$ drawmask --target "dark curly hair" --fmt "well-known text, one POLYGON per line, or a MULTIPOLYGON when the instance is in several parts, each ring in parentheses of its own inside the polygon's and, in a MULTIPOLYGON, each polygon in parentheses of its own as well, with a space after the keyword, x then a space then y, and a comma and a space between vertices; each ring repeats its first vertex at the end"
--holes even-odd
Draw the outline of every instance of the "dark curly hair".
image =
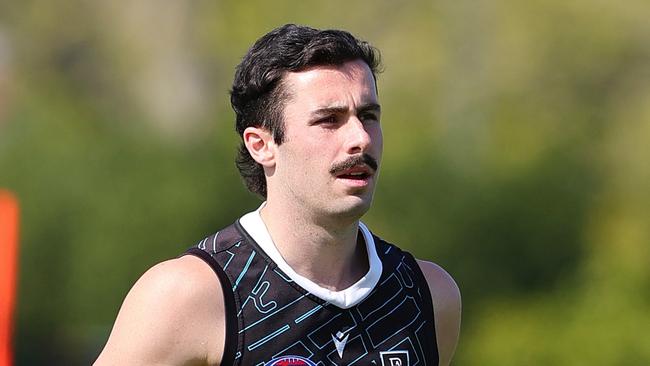
POLYGON ((246 128, 252 126, 266 128, 272 135, 276 144, 281 144, 284 139, 283 109, 289 94, 282 84, 283 76, 288 72, 297 72, 314 66, 331 65, 340 65, 348 61, 360 59, 367 63, 375 79, 380 67, 380 56, 379 51, 366 42, 358 39, 346 31, 336 30, 321 30, 292 24, 288 24, 273 30, 257 40, 237 66, 231 92, 231 105, 236 114, 236 130, 242 139, 236 160, 237 167, 248 189, 264 198, 268 192, 263 167, 254 160, 243 143, 243 133, 246 128))

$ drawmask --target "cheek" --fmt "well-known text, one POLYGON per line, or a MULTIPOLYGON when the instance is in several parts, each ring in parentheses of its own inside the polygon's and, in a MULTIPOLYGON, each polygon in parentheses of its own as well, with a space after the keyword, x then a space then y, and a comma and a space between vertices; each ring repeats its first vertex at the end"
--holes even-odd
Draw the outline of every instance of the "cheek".
POLYGON ((302 181, 308 181, 313 179, 318 171, 323 170, 324 158, 322 150, 317 144, 317 142, 306 142, 299 144, 292 144, 291 148, 285 150, 284 160, 286 173, 287 174, 295 179, 302 181))
POLYGON ((383 134, 380 125, 376 125, 376 126, 371 128, 369 131, 372 141, 375 150, 381 155, 381 153, 383 149, 383 134))

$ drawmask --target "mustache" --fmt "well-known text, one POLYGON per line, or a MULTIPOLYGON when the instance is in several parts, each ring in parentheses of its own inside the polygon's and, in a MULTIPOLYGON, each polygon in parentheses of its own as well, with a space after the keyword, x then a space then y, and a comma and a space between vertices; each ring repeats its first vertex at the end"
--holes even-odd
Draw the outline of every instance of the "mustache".
POLYGON ((351 168, 355 166, 364 164, 370 167, 374 171, 376 171, 378 166, 376 159, 369 155, 364 153, 365 154, 357 155, 353 156, 341 162, 336 163, 330 168, 330 173, 334 175, 351 168))

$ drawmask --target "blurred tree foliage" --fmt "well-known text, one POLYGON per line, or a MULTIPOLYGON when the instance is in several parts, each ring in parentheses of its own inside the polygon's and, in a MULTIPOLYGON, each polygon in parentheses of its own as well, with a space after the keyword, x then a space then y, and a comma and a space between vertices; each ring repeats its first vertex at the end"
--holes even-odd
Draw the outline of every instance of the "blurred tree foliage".
POLYGON ((365 219, 378 234, 446 267, 456 278, 464 295, 464 324, 456 365, 645 365, 650 363, 650 194, 650 150, 650 6, 645 0, 545 1, 442 2, 408 1, 310 2, 286 1, 93 2, 69 0, 56 2, 11 1, 0 4, 0 109, 0 185, 16 192, 23 211, 16 364, 80 365, 91 363, 105 341, 121 301, 136 278, 151 265, 172 256, 259 204, 257 199, 244 190, 232 161, 239 137, 235 136, 227 94, 234 68, 249 45, 264 32, 288 22, 347 29, 381 48, 386 70, 378 82, 384 111, 385 156, 374 208, 365 219))

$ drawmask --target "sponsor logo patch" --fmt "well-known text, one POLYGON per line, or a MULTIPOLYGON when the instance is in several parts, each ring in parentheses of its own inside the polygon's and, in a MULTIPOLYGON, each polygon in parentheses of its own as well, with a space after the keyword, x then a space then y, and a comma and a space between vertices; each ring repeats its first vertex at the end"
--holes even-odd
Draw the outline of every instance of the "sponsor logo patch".
POLYGON ((382 360, 382 366, 409 366, 409 356, 408 351, 404 350, 399 351, 392 351, 380 352, 381 362, 382 360))
POLYGON ((316 364, 308 359, 298 356, 289 355, 291 356, 284 356, 278 357, 268 362, 263 366, 316 366, 316 364))

